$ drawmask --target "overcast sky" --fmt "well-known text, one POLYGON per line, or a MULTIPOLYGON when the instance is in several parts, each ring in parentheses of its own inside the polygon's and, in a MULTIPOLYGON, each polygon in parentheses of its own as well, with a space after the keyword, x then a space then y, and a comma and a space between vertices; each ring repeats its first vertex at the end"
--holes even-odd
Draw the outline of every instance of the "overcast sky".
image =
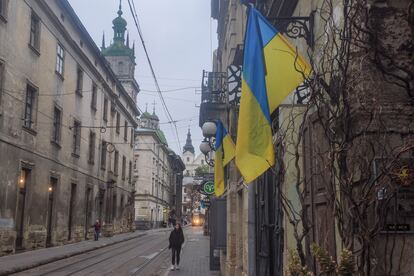
MULTIPOLYGON (((198 125, 198 118, 200 99, 199 93, 201 81, 202 70, 211 70, 211 51, 216 48, 216 24, 210 17, 210 0, 134 0, 145 42, 147 48, 161 88, 167 105, 174 120, 179 120, 177 124, 181 146, 179 150, 176 136, 163 110, 158 94, 154 93, 155 87, 128 5, 128 0, 122 0, 123 17, 127 20, 131 44, 134 40, 136 44, 136 79, 140 85, 141 91, 138 96, 138 106, 144 112, 148 103, 148 111, 152 112, 154 100, 156 113, 160 117, 161 128, 166 135, 169 145, 176 153, 181 154, 185 142, 187 130, 190 125, 193 141, 196 152, 202 139, 201 131, 198 125), (192 87, 177 91, 167 91, 186 87, 192 87)), ((97 45, 101 47, 102 33, 105 32, 107 47, 113 36, 112 21, 117 15, 119 0, 69 0, 71 4, 97 45)))

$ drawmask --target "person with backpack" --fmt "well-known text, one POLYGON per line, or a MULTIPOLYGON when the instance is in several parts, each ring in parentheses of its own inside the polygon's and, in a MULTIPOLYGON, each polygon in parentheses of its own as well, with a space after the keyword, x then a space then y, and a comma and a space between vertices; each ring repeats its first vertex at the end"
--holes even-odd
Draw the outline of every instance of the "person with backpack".
POLYGON ((182 228, 180 223, 176 223, 175 226, 174 230, 171 231, 169 239, 169 247, 172 251, 172 265, 171 270, 175 270, 175 269, 179 270, 180 254, 182 245, 184 242, 184 236, 182 228))

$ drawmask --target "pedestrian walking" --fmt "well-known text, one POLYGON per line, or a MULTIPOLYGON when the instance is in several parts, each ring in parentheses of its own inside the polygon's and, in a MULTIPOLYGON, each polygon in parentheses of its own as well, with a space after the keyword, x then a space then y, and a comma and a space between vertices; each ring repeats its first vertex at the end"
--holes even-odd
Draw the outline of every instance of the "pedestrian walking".
POLYGON ((94 229, 94 237, 95 241, 98 241, 100 233, 101 227, 100 222, 99 224, 99 220, 96 220, 95 224, 93 225, 94 229))
POLYGON ((182 245, 184 242, 184 236, 182 228, 180 223, 176 223, 174 230, 171 231, 169 239, 169 247, 172 251, 172 265, 171 270, 175 270, 175 269, 179 270, 180 254, 182 245))

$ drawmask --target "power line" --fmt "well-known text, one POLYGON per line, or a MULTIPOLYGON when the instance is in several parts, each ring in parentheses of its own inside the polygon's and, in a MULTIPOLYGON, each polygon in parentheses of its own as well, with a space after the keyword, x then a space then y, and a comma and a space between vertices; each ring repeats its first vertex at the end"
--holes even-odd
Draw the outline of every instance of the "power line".
MULTIPOLYGON (((192 103, 197 104, 197 102, 193 100, 179 98, 171 97, 166 97, 164 96, 165 99, 175 100, 179 101, 192 103)), ((157 97, 157 95, 152 94, 154 93, 148 92, 142 92, 142 94, 145 94, 152 97, 157 97)))
MULTIPOLYGON (((192 89, 196 89, 200 87, 198 86, 189 86, 187 87, 183 87, 175 89, 165 90, 160 91, 163 93, 175 92, 185 90, 192 89)), ((141 89, 139 90, 141 91, 157 93, 159 92, 155 90, 151 90, 141 89)))
MULTIPOLYGON (((196 82, 200 82, 200 80, 199 79, 195 79, 179 78, 163 77, 159 77, 158 79, 170 80, 175 81, 187 81, 196 82)), ((152 78, 152 76, 138 75, 137 76, 137 77, 148 78, 152 78)))
MULTIPOLYGON (((54 91, 56 92, 51 91, 41 90, 37 90, 38 94, 36 95, 39 97, 52 97, 65 96, 77 94, 83 95, 81 94, 91 93, 94 91, 92 90, 80 90, 77 92, 66 92, 64 93, 60 91, 54 91), (47 92, 49 93, 44 93, 47 92)), ((12 93, 25 93, 28 91, 24 90, 16 90, 2 89, 12 93)), ((140 113, 143 113, 141 109, 140 109, 138 105, 135 105, 140 113)))
MULTIPOLYGON (((131 2, 131 0, 128 0, 129 7, 137 29, 144 50, 151 72, 152 77, 153 77, 156 88, 161 100, 162 105, 168 119, 169 120, 171 121, 174 126, 179 148, 181 150, 181 146, 177 127, 166 104, 159 85, 153 66, 146 47, 143 37, 142 30, 141 30, 135 6, 135 3, 132 7, 131 2)), ((132 0, 132 4, 133 3, 135 2, 132 0)))
MULTIPOLYGON (((38 113, 44 116, 45 118, 50 120, 50 122, 43 122, 39 120, 36 120, 35 124, 50 124, 54 122, 55 118, 44 112, 43 112, 36 107, 34 107, 34 110, 38 113)), ((62 118, 60 123, 59 124, 61 127, 66 128, 71 131, 73 130, 74 126, 72 125, 66 125, 66 124, 62 122, 64 118, 65 119, 69 121, 77 118, 73 116, 67 116, 66 117, 64 113, 62 113, 62 118)), ((100 133, 105 133, 107 128, 115 128, 117 127, 109 126, 82 126, 81 124, 80 128, 97 129, 105 129, 105 131, 100 131, 100 133)), ((9 90, 4 89, 3 92, 10 97, 16 101, 24 105, 27 103, 23 100, 19 98, 8 92, 9 90)), ((82 136, 82 132, 79 138, 85 142, 85 143, 89 143, 90 141, 82 136)), ((102 139, 98 138, 99 143, 101 143, 102 139)), ((112 143, 111 141, 111 144, 122 144, 120 143, 112 143)), ((125 144, 130 144, 130 142, 126 142, 125 144)), ((123 128, 126 126, 118 126, 123 128)), ((24 117, 19 119, 24 120, 24 117)), ((128 128, 130 127, 134 127, 132 126, 128 126, 128 128)))

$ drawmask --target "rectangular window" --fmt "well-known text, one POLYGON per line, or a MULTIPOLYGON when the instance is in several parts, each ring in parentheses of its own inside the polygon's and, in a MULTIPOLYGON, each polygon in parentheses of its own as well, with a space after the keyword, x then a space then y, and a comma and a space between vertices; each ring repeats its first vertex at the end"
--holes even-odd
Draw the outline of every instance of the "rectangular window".
POLYGON ((32 11, 31 16, 30 34, 30 38, 29 45, 34 49, 39 52, 40 48, 40 20, 38 16, 32 11))
POLYGON ((63 77, 64 69, 64 49, 61 44, 58 43, 57 46, 57 54, 56 69, 56 73, 57 73, 62 77, 63 77))
POLYGON ((108 99, 106 98, 104 98, 103 114, 103 119, 106 123, 107 122, 108 116, 108 99))
POLYGON ((127 157, 123 156, 122 163, 122 180, 125 180, 126 174, 126 158, 127 157))
POLYGON ((106 163, 107 147, 107 143, 106 141, 102 141, 101 148, 101 169, 104 170, 106 169, 106 163))
POLYGON ((132 182, 132 163, 130 160, 129 164, 129 168, 128 179, 129 177, 128 182, 130 185, 132 182))
POLYGON ((24 115, 24 126, 30 129, 33 129, 35 121, 35 112, 36 106, 35 108, 36 103, 37 89, 32 86, 28 84, 26 90, 25 112, 24 115))
POLYGON ((61 139, 61 129, 62 113, 61 109, 59 107, 55 106, 54 109, 53 120, 53 124, 52 141, 55 143, 59 144, 61 139))
POLYGON ((0 19, 3 19, 1 20, 6 21, 7 17, 7 11, 8 1, 10 0, 0 0, 0 19))
POLYGON ((114 175, 116 176, 118 175, 119 159, 119 152, 117 151, 115 151, 114 162, 114 175))
POLYGON ((116 133, 119 134, 120 132, 120 114, 121 113, 117 112, 116 117, 116 133))
POLYGON ((96 134, 94 132, 90 132, 89 139, 89 148, 88 161, 90 164, 94 164, 95 155, 96 139, 96 134))
POLYGON ((124 140, 127 141, 128 128, 128 124, 127 121, 125 121, 124 126, 124 140))
POLYGON ((81 95, 82 95, 83 85, 83 75, 84 73, 82 69, 78 66, 77 71, 77 75, 76 90, 76 94, 81 95))
POLYGON ((75 157, 79 157, 80 151, 81 133, 81 122, 77 120, 74 120, 74 123, 72 131, 73 131, 73 144, 72 148, 73 152, 72 153, 75 157))
POLYGON ((91 104, 91 108, 96 111, 97 107, 97 86, 94 82, 92 85, 92 93, 91 104))
POLYGON ((134 128, 131 128, 131 137, 130 146, 133 147, 134 141, 134 128))

